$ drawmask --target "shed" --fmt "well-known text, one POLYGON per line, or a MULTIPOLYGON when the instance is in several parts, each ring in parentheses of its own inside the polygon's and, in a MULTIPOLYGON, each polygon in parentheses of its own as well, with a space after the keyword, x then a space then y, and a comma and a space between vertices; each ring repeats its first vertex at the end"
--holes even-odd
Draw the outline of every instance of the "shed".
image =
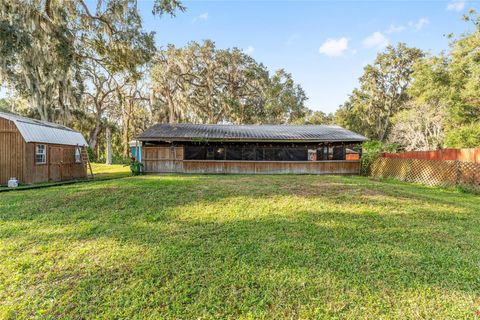
POLYGON ((316 174, 358 174, 360 167, 361 143, 367 139, 363 136, 338 126, 330 125, 235 125, 179 124, 158 124, 149 128, 136 138, 142 143, 143 164, 145 172, 209 173, 293 173, 316 174))
POLYGON ((21 183, 27 184, 50 181, 58 181, 87 177, 87 155, 86 148, 87 144, 82 134, 67 127, 58 124, 27 118, 12 114, 0 112, 0 185, 6 184, 10 178, 14 177, 21 183))

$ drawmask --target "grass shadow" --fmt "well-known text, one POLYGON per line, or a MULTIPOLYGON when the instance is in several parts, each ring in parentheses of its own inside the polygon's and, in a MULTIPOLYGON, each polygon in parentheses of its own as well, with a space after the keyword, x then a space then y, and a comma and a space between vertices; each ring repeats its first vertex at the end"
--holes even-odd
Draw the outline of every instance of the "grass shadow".
POLYGON ((476 248, 480 240, 478 206, 472 196, 387 183, 370 183, 366 179, 346 177, 286 176, 146 176, 105 182, 34 191, 28 198, 13 194, 3 198, 0 204, 0 252, 9 259, 0 263, 0 299, 6 302, 3 315, 32 316, 38 310, 44 310, 43 316, 68 317, 80 314, 84 317, 221 318, 257 317, 284 318, 336 317, 341 318, 415 316, 446 318, 469 315, 480 291, 478 262, 480 254, 476 248), (455 196, 465 201, 452 201, 455 196))

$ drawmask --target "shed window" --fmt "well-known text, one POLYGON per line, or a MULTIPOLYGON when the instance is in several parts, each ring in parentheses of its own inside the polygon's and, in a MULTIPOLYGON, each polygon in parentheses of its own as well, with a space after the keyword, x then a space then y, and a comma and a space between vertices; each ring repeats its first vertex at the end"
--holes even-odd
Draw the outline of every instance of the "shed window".
POLYGON ((284 147, 280 148, 270 147, 246 146, 201 146, 187 145, 185 148, 185 160, 214 160, 261 161, 308 161, 308 149, 300 147, 284 147))
POLYGON ((345 152, 345 147, 343 146, 337 146, 333 147, 333 160, 345 160, 346 157, 345 152))
POLYGON ((81 156, 81 152, 79 147, 76 147, 75 150, 75 163, 81 163, 82 161, 81 156))
MULTIPOLYGON (((243 148, 242 151, 242 160, 246 160, 250 161, 255 160, 256 153, 254 148, 243 148)), ((228 151, 228 148, 227 149, 228 151)))
POLYGON ((220 148, 216 148, 215 151, 214 159, 217 160, 225 160, 225 148, 221 147, 220 148))
POLYGON ((46 146, 43 144, 38 144, 36 145, 35 162, 37 164, 45 164, 46 162, 46 146))
POLYGON ((327 160, 327 153, 325 152, 325 148, 323 147, 321 147, 317 149, 317 161, 327 160))
POLYGON ((207 147, 206 152, 206 159, 209 160, 214 160, 215 154, 215 148, 211 147, 207 147))
POLYGON ((186 146, 185 149, 185 160, 202 160, 206 159, 206 148, 202 146, 186 146))

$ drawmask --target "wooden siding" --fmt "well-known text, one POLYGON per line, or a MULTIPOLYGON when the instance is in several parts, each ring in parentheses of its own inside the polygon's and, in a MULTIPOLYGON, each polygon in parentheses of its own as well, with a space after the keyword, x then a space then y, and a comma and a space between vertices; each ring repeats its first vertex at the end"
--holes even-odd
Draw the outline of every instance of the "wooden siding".
POLYGON ((183 160, 183 147, 149 147, 143 148, 144 156, 144 171, 148 173, 182 173, 235 174, 358 174, 360 167, 360 161, 238 161, 196 160, 183 160))
POLYGON ((87 177, 86 167, 81 163, 75 163, 75 146, 64 145, 46 144, 47 148, 47 162, 44 164, 35 164, 35 147, 37 143, 27 143, 26 162, 27 174, 24 182, 29 184, 50 181, 54 181, 69 180, 87 177))
POLYGON ((36 143, 26 143, 14 123, 15 122, 0 118, 0 185, 5 185, 11 177, 14 177, 22 183, 29 184, 49 181, 68 180, 87 177, 86 168, 83 163, 75 163, 75 146, 66 145, 44 144, 47 148, 47 160, 46 164, 35 164, 35 147, 36 143))
POLYGON ((45 164, 35 164, 35 143, 27 143, 26 152, 26 170, 27 174, 25 176, 25 180, 21 182, 29 184, 49 181, 49 173, 48 169, 49 163, 50 151, 47 146, 47 155, 46 153, 47 161, 45 164))
POLYGON ((448 148, 446 149, 437 150, 431 151, 413 151, 397 153, 383 153, 382 157, 389 158, 418 159, 429 160, 457 160, 465 162, 469 162, 480 163, 480 148, 474 148, 456 149, 448 148))
POLYGON ((25 156, 26 144, 20 133, 13 122, 2 118, 0 118, 0 185, 6 184, 11 177, 15 177, 20 181, 24 181, 25 173, 25 156))

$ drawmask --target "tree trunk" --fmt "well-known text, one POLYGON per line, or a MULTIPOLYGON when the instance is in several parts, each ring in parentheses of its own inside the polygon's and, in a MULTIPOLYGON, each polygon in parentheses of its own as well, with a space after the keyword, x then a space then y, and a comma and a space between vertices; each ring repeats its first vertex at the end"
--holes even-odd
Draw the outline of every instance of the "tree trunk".
POLYGON ((35 106, 35 103, 37 107, 36 108, 40 116, 40 119, 43 121, 48 121, 48 114, 46 108, 47 107, 42 106, 37 100, 38 98, 34 99, 32 100, 34 101, 32 101, 35 106))
POLYGON ((175 113, 174 103, 172 98, 169 93, 167 96, 168 109, 169 113, 169 123, 176 123, 177 121, 175 113))
POLYGON ((112 143, 111 128, 107 126, 106 129, 106 163, 107 165, 111 165, 112 163, 112 154, 113 152, 112 147, 112 143))
POLYGON ((130 112, 125 108, 129 108, 131 106, 131 102, 129 100, 125 105, 123 111, 123 137, 124 155, 128 157, 129 155, 129 134, 130 118, 129 113, 131 112, 131 108, 130 112))
POLYGON ((97 146, 98 136, 100 134, 101 128, 100 123, 96 123, 94 129, 90 132, 89 139, 89 147, 93 150, 95 150, 97 146))
POLYGON ((129 121, 128 116, 126 120, 124 123, 124 133, 123 137, 124 151, 124 155, 127 156, 129 155, 129 121))
POLYGON ((383 130, 380 135, 379 140, 381 141, 385 141, 386 137, 390 124, 390 116, 391 112, 389 111, 387 114, 386 118, 385 116, 385 121, 383 126, 383 130))
POLYGON ((89 146, 92 150, 95 150, 97 146, 98 138, 99 135, 101 131, 101 112, 97 112, 96 116, 95 117, 95 125, 94 129, 90 132, 89 137, 89 142, 88 140, 89 146))

